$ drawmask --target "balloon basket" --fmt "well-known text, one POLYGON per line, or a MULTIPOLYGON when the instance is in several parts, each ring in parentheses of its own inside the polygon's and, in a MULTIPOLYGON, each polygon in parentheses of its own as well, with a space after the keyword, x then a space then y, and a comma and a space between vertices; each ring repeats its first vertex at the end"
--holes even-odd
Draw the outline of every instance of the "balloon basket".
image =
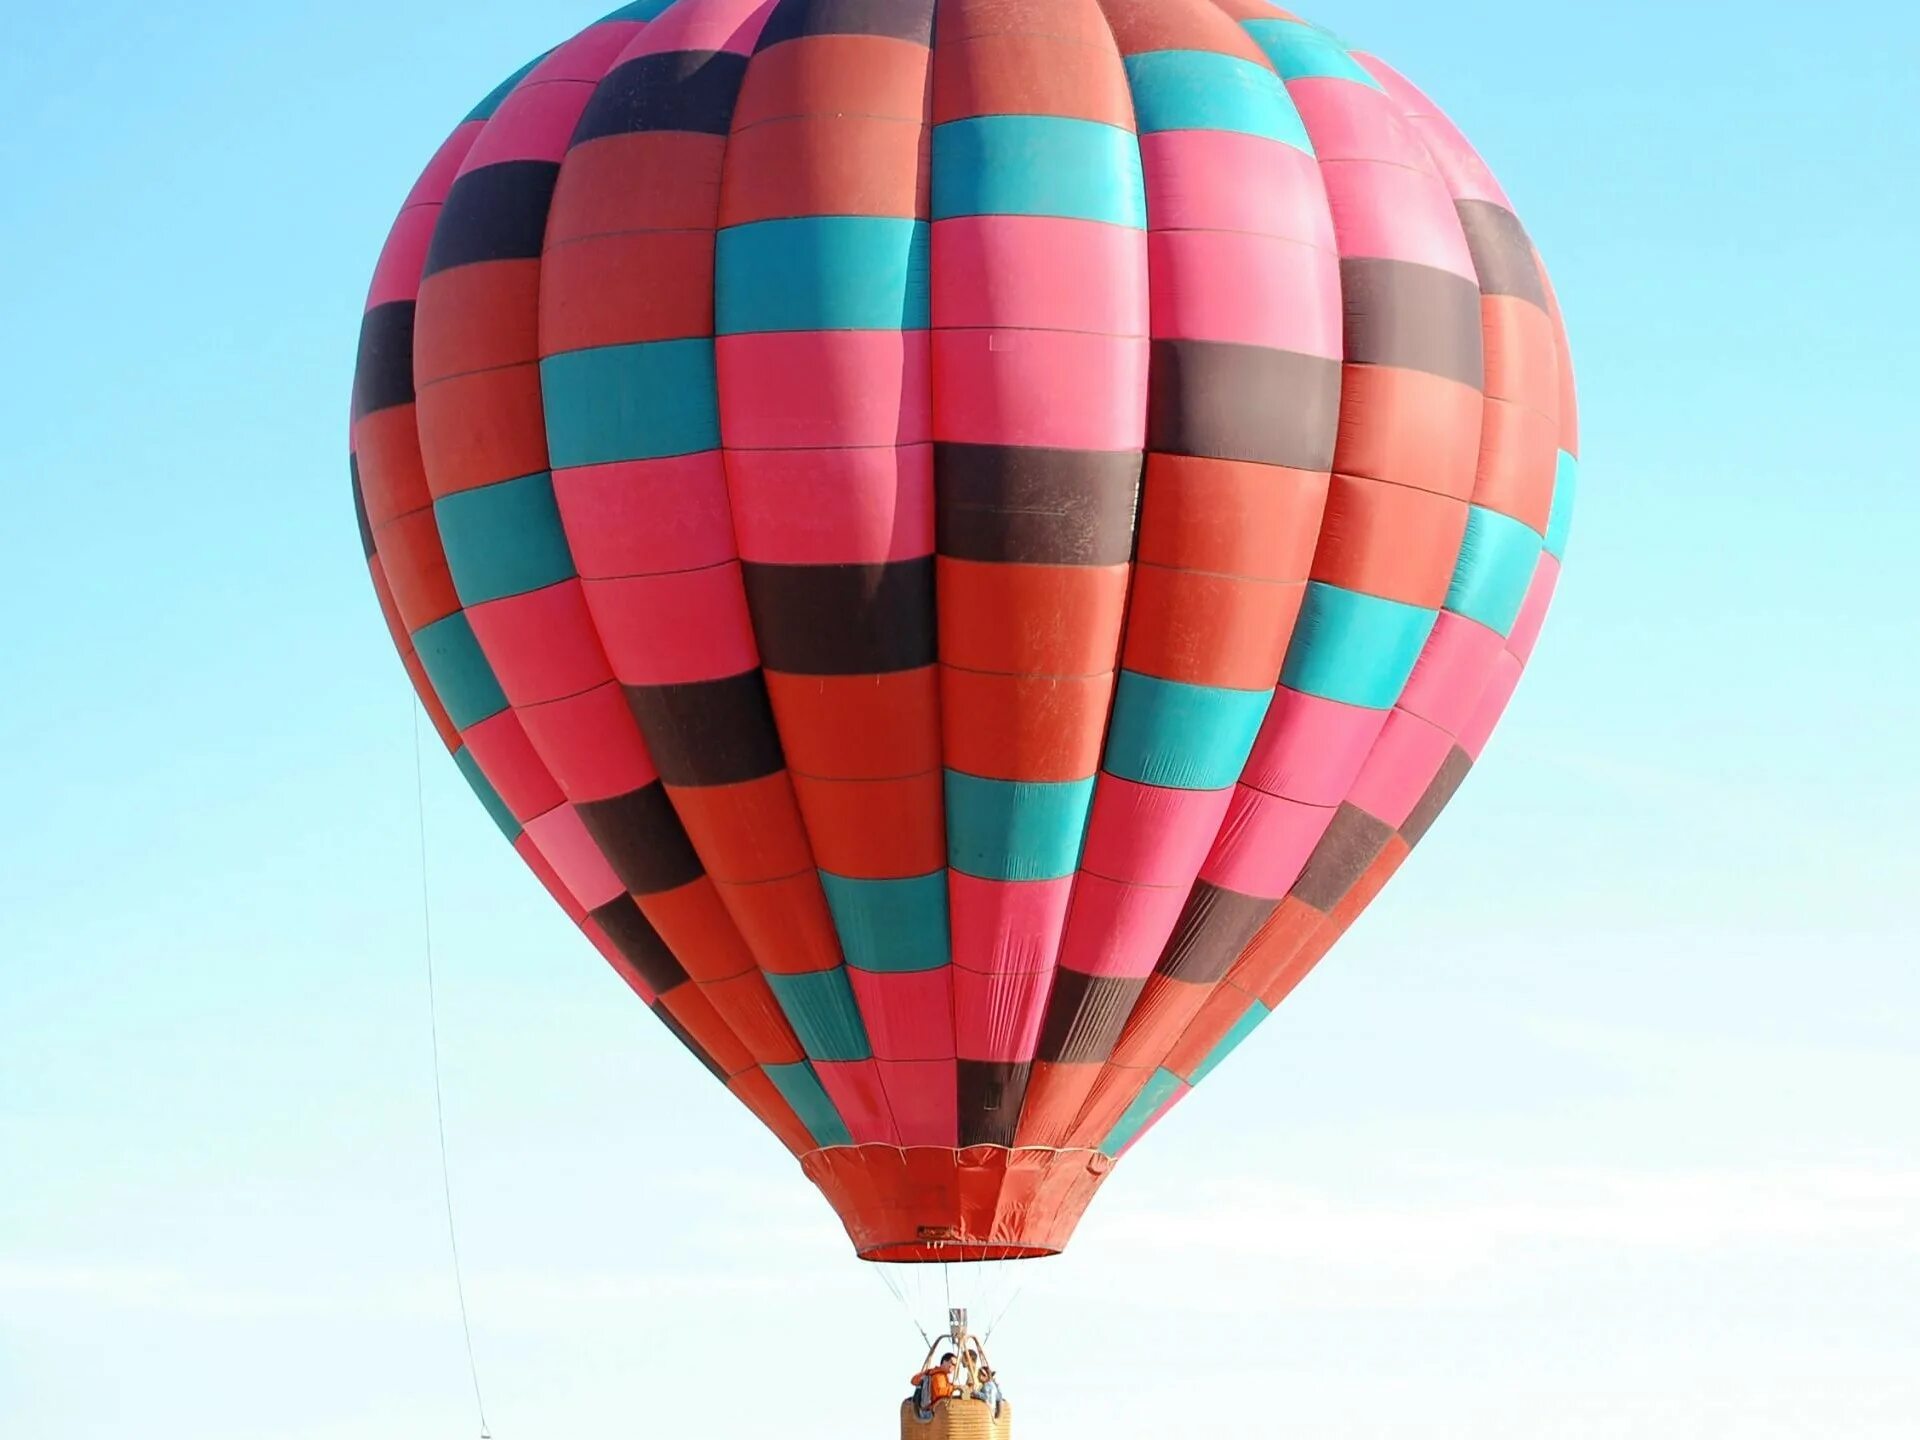
POLYGON ((996 1415, 993 1407, 981 1400, 955 1399, 942 1402, 935 1407, 930 1420, 920 1420, 913 1400, 903 1402, 900 1409, 900 1440, 1011 1440, 1011 1405, 1003 1400, 996 1415))

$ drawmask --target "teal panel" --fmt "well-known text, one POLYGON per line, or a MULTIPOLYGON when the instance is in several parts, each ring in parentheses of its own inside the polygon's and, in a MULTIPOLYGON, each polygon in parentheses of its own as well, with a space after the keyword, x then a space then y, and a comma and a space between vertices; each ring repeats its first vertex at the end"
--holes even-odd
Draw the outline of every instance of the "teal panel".
POLYGON ((555 499, 550 475, 545 472, 442 496, 434 502, 435 517, 459 599, 466 606, 540 589, 573 577, 576 573, 555 499))
POLYGON ((1541 537, 1521 521, 1475 504, 1469 508, 1469 520, 1444 608, 1474 620, 1504 637, 1512 631, 1537 567, 1542 547, 1541 537))
POLYGON ((801 331, 926 329, 930 322, 929 226, 925 221, 863 216, 818 216, 764 221, 720 230, 716 242, 716 329, 719 334, 801 331))
POLYGON ((1269 707, 1273 690, 1247 691, 1175 682, 1125 670, 1120 673, 1102 765, 1112 775, 1142 784, 1186 790, 1219 790, 1233 785, 1239 777, 1269 707))
POLYGON ((1254 1000, 1250 1007, 1193 1071, 1188 1083, 1197 1086, 1273 1012, 1260 1001, 1254 1000))
POLYGON ((1145 194, 1137 138, 1130 132, 1095 121, 1051 116, 991 115, 950 122, 934 127, 932 143, 932 210, 934 219, 996 214, 1054 216, 1107 222, 1137 228, 1145 228, 1145 194))
POLYGON ((413 633, 414 646, 439 699, 457 728, 463 730, 507 708, 507 700, 473 633, 465 612, 458 611, 413 633))
POLYGON ((1389 709, 1397 700, 1437 618, 1437 611, 1368 595, 1319 582, 1310 582, 1282 671, 1283 685, 1327 699, 1372 709, 1389 709))
POLYGON ((525 77, 551 54, 551 49, 537 56, 505 79, 468 113, 463 123, 490 119, 504 100, 525 77))
POLYGON ((945 773, 945 796, 949 862, 953 869, 979 878, 1008 881, 1053 879, 1072 874, 1078 865, 1095 778, 1063 782, 1031 782, 988 779, 950 770, 945 773))
POLYGON ((1140 134, 1181 130, 1216 130, 1237 132, 1276 140, 1312 154, 1308 133, 1282 82, 1274 73, 1256 63, 1225 54, 1187 50, 1162 50, 1126 56, 1125 63, 1140 134))
POLYGON ((1240 22, 1285 79, 1334 78, 1352 80, 1378 90, 1384 88, 1348 52, 1331 34, 1303 24, 1277 19, 1253 19, 1240 22))
POLYGON ((766 979, 810 1059, 818 1061, 853 1061, 871 1058, 871 1051, 860 1013, 845 967, 794 975, 768 973, 766 979))
POLYGON ((917 972, 938 968, 950 962, 947 872, 943 870, 924 876, 894 879, 857 879, 820 872, 821 881, 848 966, 865 971, 883 973, 917 972))
POLYGON ((1558 456, 1557 470, 1544 548, 1558 560, 1563 558, 1570 532, 1578 485, 1578 461, 1569 453, 1561 451, 1558 456))
POLYGON ((1100 1148, 1107 1156, 1116 1156, 1136 1139, 1140 1133, 1166 1103, 1185 1087, 1179 1076, 1165 1068, 1157 1070, 1108 1135, 1100 1148))
POLYGON ((697 453, 719 446, 713 340, 702 337, 591 348, 545 357, 540 366, 551 465, 560 468, 697 453))
POLYGON ((763 1066, 765 1073, 811 1134, 816 1143, 822 1146, 851 1145, 851 1136, 810 1065, 803 1063, 763 1066))
POLYGON ((649 21, 655 19, 673 4, 675 0, 635 0, 606 14, 598 23, 602 24, 619 21, 649 21))
POLYGON ((492 819, 510 843, 518 839, 523 829, 494 786, 487 778, 466 746, 462 745, 453 755, 454 761, 492 819))

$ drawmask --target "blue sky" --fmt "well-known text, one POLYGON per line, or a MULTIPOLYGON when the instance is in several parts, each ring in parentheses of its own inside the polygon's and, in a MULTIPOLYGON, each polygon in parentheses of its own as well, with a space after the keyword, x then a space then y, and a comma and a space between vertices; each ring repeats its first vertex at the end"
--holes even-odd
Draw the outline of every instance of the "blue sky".
MULTIPOLYGON (((1920 1341, 1920 941, 1913 536, 1920 527, 1911 65, 1920 22, 1893 5, 1565 6, 1332 0, 1308 14, 1395 63, 1444 104, 1501 175, 1553 270, 1573 335, 1584 412, 1582 502, 1560 599, 1521 695, 1461 798, 1378 906, 1271 1024, 1120 1168, 1066 1258, 1037 1268, 996 1339, 1012 1396, 1050 1436, 1147 1436, 1178 1409, 1198 1433, 1228 1425, 1249 1374, 1264 1373, 1299 1432, 1356 1437, 1907 1434, 1920 1399, 1910 1360, 1920 1341)), ((141 1433, 159 1440, 379 1440, 474 1433, 440 1207, 422 974, 409 698, 371 600, 346 495, 344 422, 359 306, 382 233, 421 160, 481 91, 595 11, 527 3, 135 6, 108 1, 16 17, 2 54, 0 251, 8 265, 0 407, 9 454, 0 739, 9 822, 0 833, 0 1425, 45 1440, 141 1433)), ((919 1341, 783 1152, 634 1005, 503 846, 443 757, 426 770, 448 1119, 474 1327, 495 1435, 750 1434, 736 1377, 763 1362, 807 1386, 791 1435, 883 1434, 919 1341)))

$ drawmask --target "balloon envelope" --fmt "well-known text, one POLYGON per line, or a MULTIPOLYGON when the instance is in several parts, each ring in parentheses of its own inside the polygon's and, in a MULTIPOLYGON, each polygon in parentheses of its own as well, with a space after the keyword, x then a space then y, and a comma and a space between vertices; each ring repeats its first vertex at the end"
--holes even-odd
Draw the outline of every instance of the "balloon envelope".
POLYGON ((392 228, 367 301, 351 407, 354 492, 368 561, 395 643, 452 757, 524 861, 654 1015, 798 1157, 868 1259, 947 1259, 1057 1252, 1115 1159, 1271 1012, 1405 861, 1481 752, 1537 637, 1567 536, 1577 448, 1570 364, 1547 275, 1503 191, 1454 127, 1393 69, 1260 0, 647 0, 594 24, 495 88, 433 155, 392 228))

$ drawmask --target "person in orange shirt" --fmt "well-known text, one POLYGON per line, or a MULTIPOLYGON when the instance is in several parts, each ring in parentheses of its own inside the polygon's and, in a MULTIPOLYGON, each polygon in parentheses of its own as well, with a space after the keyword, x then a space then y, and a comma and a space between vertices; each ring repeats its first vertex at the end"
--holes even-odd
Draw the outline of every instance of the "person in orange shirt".
POLYGON ((914 1395, 918 1417, 923 1420, 932 1420, 935 1406, 954 1397, 958 1389, 956 1381, 957 1357, 950 1353, 934 1365, 913 1377, 914 1395))

